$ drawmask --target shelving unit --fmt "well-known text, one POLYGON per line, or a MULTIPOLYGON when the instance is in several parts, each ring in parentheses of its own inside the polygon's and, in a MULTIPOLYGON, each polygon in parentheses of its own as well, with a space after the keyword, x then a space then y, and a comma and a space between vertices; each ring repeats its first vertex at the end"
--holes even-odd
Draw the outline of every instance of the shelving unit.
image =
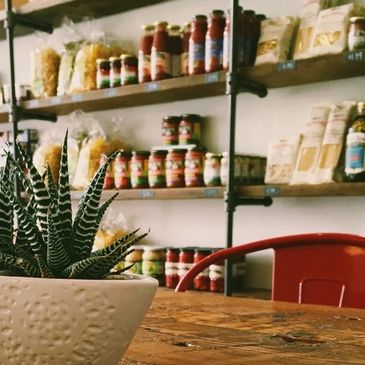
MULTIPOLYGON (((226 90, 226 72, 222 71, 208 74, 183 77, 148 83, 94 91, 72 95, 27 101, 21 104, 24 109, 33 112, 44 112, 65 115, 76 109, 81 109, 87 112, 98 111, 110 109, 146 105, 207 97, 224 95, 226 90)), ((294 62, 289 62, 278 64, 257 66, 240 70, 240 74, 245 80, 254 81, 270 89, 275 88, 307 84, 318 82, 361 76, 365 76, 365 51, 358 51, 336 55, 326 56, 294 62)), ((0 107, 0 123, 7 123, 7 115, 8 105, 0 107)))

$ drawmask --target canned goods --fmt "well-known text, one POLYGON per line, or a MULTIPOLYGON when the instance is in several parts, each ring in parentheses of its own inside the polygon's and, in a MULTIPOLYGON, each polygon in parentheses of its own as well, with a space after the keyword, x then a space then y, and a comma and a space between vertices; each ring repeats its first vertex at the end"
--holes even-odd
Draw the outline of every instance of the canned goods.
POLYGON ((188 150, 185 156, 185 167, 184 171, 185 181, 185 187, 199 187, 204 186, 203 174, 203 170, 205 150, 201 148, 196 147, 188 149, 188 150))
POLYGON ((132 151, 132 157, 130 163, 131 185, 132 188, 148 188, 148 160, 150 153, 149 151, 132 151))
POLYGON ((116 189, 126 189, 130 188, 130 166, 131 154, 132 153, 123 151, 118 154, 115 159, 113 164, 114 168, 113 167, 114 173, 114 185, 116 189))
POLYGON ((121 59, 118 57, 111 57, 109 58, 110 64, 110 87, 117 87, 121 85, 121 59))
POLYGON ((217 154, 209 153, 208 152, 205 156, 203 177, 204 179, 204 184, 209 187, 216 186, 220 186, 221 184, 220 172, 221 168, 221 162, 222 156, 217 154))
POLYGON ((179 124, 181 120, 181 117, 177 116, 165 116, 164 118, 163 116, 162 131, 162 143, 165 145, 174 145, 178 144, 179 140, 179 124))
POLYGON ((199 145, 201 137, 201 121, 202 119, 200 115, 194 114, 185 114, 180 118, 182 118, 179 124, 179 144, 194 144, 199 145))
MULTIPOLYGON (((225 187, 228 183, 229 163, 229 153, 227 152, 223 152, 223 156, 221 160, 221 169, 220 174, 221 184, 225 187)), ((241 180, 241 156, 239 155, 235 155, 234 166, 234 179, 236 184, 240 184, 241 180)))
POLYGON ((152 151, 149 157, 148 162, 148 183, 150 188, 161 188, 166 187, 165 165, 166 151, 161 151, 155 150, 157 151, 152 151))
POLYGON ((97 68, 96 81, 96 85, 97 89, 100 89, 109 88, 110 84, 110 63, 108 59, 98 59, 96 60, 97 68))
POLYGON ((128 54, 124 54, 120 56, 121 62, 121 85, 127 85, 134 84, 138 83, 138 59, 134 55, 128 54))
POLYGON ((183 187, 185 186, 184 169, 184 162, 185 158, 186 150, 182 149, 176 150, 170 150, 166 157, 166 184, 168 188, 172 188, 183 187))

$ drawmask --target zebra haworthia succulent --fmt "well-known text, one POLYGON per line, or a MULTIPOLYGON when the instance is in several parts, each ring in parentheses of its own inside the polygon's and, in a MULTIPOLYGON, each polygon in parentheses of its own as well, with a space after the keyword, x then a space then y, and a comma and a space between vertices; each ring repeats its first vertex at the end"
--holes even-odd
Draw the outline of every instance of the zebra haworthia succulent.
POLYGON ((86 190, 79 203, 77 213, 72 220, 72 209, 68 170, 67 151, 67 132, 62 150, 58 185, 54 182, 49 168, 43 179, 34 166, 30 158, 18 143, 21 156, 29 172, 29 178, 24 173, 19 163, 8 154, 5 167, 0 176, 0 267, 6 270, 10 270, 14 275, 53 278, 94 279, 101 279, 108 275, 113 267, 131 252, 131 247, 148 234, 137 235, 137 230, 126 235, 107 247, 93 252, 92 248, 96 233, 104 213, 119 193, 117 193, 100 206, 101 195, 105 176, 108 166, 115 155, 110 156, 106 162, 98 171, 86 190), (24 204, 14 193, 13 179, 15 174, 29 196, 28 204, 24 204), (15 230, 14 219, 18 224, 15 230))

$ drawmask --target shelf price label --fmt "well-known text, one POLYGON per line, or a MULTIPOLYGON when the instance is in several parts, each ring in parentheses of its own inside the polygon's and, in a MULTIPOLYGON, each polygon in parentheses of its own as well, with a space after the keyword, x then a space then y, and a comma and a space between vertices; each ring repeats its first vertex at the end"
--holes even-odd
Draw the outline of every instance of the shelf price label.
POLYGON ((346 61, 350 63, 363 62, 365 61, 365 51, 363 50, 360 50, 356 51, 348 52, 346 55, 346 61))
POLYGON ((109 88, 111 89, 106 89, 104 92, 104 96, 107 98, 111 97, 115 97, 119 95, 118 89, 114 88, 109 88))
POLYGON ((209 198, 216 198, 220 197, 220 190, 216 188, 206 188, 204 191, 204 197, 209 198))
POLYGON ((160 88, 160 83, 158 82, 149 82, 145 84, 145 89, 147 92, 151 92, 158 91, 160 88))
POLYGON ((276 186, 268 186, 264 187, 264 196, 271 196, 271 197, 275 196, 279 196, 281 193, 281 188, 276 186))
POLYGON ((143 199, 151 199, 155 197, 155 193, 151 190, 141 190, 139 193, 139 197, 143 199))
POLYGON ((211 72, 213 73, 209 73, 205 75, 205 83, 214 83, 219 81, 219 72, 211 72))
POLYGON ((288 60, 290 61, 283 62, 278 64, 278 71, 281 72, 295 70, 296 68, 296 61, 294 60, 288 60))
POLYGON ((82 94, 74 94, 76 95, 72 95, 71 98, 72 102, 82 102, 84 98, 82 94))

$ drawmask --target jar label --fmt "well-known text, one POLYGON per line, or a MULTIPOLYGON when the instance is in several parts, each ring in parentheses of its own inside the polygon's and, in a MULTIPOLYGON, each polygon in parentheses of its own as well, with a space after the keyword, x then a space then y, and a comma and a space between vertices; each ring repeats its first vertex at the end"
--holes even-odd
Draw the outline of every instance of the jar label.
POLYGON ((138 79, 140 83, 150 80, 151 76, 151 56, 149 55, 145 55, 140 49, 138 56, 138 79))
POLYGON ((162 138, 163 144, 169 145, 176 144, 177 144, 178 140, 178 128, 177 128, 173 126, 165 126, 163 127, 162 128, 162 138))
POLYGON ((219 160, 208 160, 208 158, 205 162, 204 169, 204 181, 205 185, 210 186, 216 186, 220 185, 220 165, 219 160))
POLYGON ((110 74, 110 87, 116 87, 121 85, 121 77, 120 68, 119 70, 114 68, 115 69, 111 69, 110 74))
POLYGON ((168 187, 181 186, 183 186, 185 182, 184 181, 184 164, 183 160, 177 160, 171 161, 173 160, 166 160, 166 182, 168 187))
POLYGON ((147 275, 151 276, 158 275, 163 275, 164 273, 164 269, 165 265, 164 261, 155 261, 143 260, 142 263, 142 271, 143 275, 147 275))
POLYGON ((210 265, 209 268, 209 278, 212 280, 221 279, 219 278, 224 278, 224 266, 222 265, 210 265))
POLYGON ((137 83, 137 68, 129 66, 127 69, 124 65, 121 70, 121 85, 125 85, 130 84, 137 83))
POLYGON ((181 75, 181 55, 172 55, 171 58, 171 73, 172 77, 180 77, 181 75))
POLYGON ((223 63, 223 39, 220 39, 214 40, 210 38, 207 38, 206 44, 205 55, 205 68, 207 72, 218 70, 220 69, 223 63))
POLYGON ((132 161, 130 166, 131 168, 131 183, 132 187, 136 188, 140 188, 145 187, 148 185, 148 178, 147 161, 145 160, 138 160, 136 161, 132 161))
POLYGON ((127 272, 135 274, 142 274, 142 262, 140 261, 135 262, 125 261, 125 267, 127 267, 133 264, 134 264, 127 272))
POLYGON ((110 81, 109 72, 105 71, 98 70, 96 79, 97 89, 99 89, 108 88, 110 85, 110 81))
POLYGON ((223 46, 223 67, 224 69, 228 69, 229 65, 230 51, 230 36, 229 32, 225 31, 224 33, 223 46))
POLYGON ((189 53, 187 52, 183 52, 181 56, 181 74, 185 76, 189 74, 189 53))
POLYGON ((190 40, 189 45, 189 74, 193 74, 196 72, 201 72, 203 73, 205 69, 205 43, 195 43, 194 41, 190 40))
POLYGON ((365 150, 365 146, 363 145, 352 145, 347 148, 346 153, 346 157, 345 172, 349 174, 350 173, 359 173, 365 171, 364 158, 365 150))
POLYGON ((171 57, 170 53, 166 52, 158 51, 153 47, 152 46, 151 57, 151 76, 152 80, 156 80, 156 78, 158 74, 166 74, 170 75, 171 73, 171 57))

